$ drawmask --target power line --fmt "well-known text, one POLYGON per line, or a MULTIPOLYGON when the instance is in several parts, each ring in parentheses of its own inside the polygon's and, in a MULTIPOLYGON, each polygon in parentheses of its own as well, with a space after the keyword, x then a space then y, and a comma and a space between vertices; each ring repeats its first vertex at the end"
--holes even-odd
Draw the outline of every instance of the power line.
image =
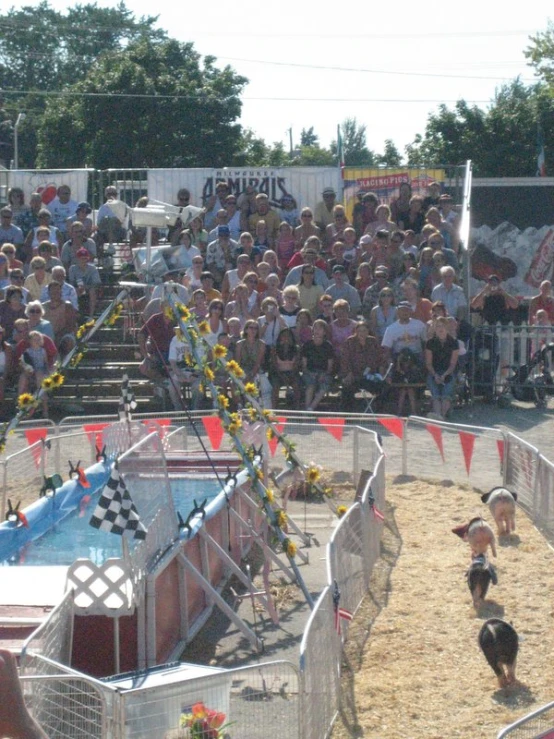
MULTIPOLYGON (((200 93, 183 95, 177 94, 103 93, 65 91, 4 90, 1 91, 3 95, 35 95, 41 97, 55 96, 60 97, 106 98, 117 99, 131 99, 164 100, 168 99, 175 100, 182 100, 199 99, 214 96, 200 93)), ((249 101, 282 102, 286 101, 301 102, 343 102, 366 103, 418 103, 433 104, 437 103, 454 104, 459 100, 431 99, 402 99, 380 98, 330 98, 282 97, 272 96, 274 97, 243 96, 240 100, 249 101)), ((464 98, 465 102, 484 104, 491 102, 490 100, 468 100, 464 98)))
MULTIPOLYGON (((463 79, 489 81, 499 81, 499 77, 477 76, 435 73, 404 71, 394 71, 379 69, 374 69, 350 67, 343 67, 327 65, 320 65, 286 62, 257 60, 255 59, 247 59, 222 56, 220 59, 237 62, 268 65, 331 71, 379 74, 402 76, 422 77, 456 79, 463 79)), ((528 79, 522 81, 537 81, 528 79)))

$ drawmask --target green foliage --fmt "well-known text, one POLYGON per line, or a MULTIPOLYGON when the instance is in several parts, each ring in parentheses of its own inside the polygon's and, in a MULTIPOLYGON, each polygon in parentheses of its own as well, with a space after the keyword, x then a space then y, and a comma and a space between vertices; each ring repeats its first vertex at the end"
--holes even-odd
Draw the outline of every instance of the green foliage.
POLYGON ((385 139, 385 149, 383 154, 376 156, 376 163, 382 166, 392 168, 400 166, 402 163, 402 156, 391 139, 385 139))
POLYGON ((554 87, 554 23, 549 20, 546 31, 530 37, 531 44, 528 48, 524 50, 524 54, 535 71, 551 88, 554 87))
POLYGON ((123 51, 104 54, 83 81, 73 86, 71 91, 87 94, 48 101, 38 139, 38 165, 44 167, 78 166, 111 167, 185 167, 218 166, 228 158, 228 154, 239 149, 241 138, 240 126, 234 122, 240 115, 241 105, 239 94, 247 80, 226 67, 222 70, 216 69, 213 57, 205 57, 202 64, 192 45, 171 40, 155 41, 144 38, 132 43, 123 51), (62 134, 71 129, 71 137, 62 134))
MULTIPOLYGON (((470 107, 463 99, 457 102, 452 110, 441 104, 437 113, 429 115, 424 136, 419 135, 405 148, 409 166, 439 166, 445 164, 463 164, 467 159, 472 159, 475 175, 483 177, 534 176, 536 172, 537 152, 537 133, 538 123, 543 128, 546 144, 554 139, 554 99, 545 85, 525 86, 518 78, 498 89, 489 110, 485 111, 475 106, 470 107)), ((546 145, 547 171, 552 171, 554 163, 546 145)))
MULTIPOLYGON (((366 126, 358 124, 356 118, 346 118, 340 125, 341 132, 343 143, 344 161, 346 166, 374 166, 376 162, 376 157, 375 153, 367 148, 366 137, 366 126)), ((331 151, 333 155, 335 163, 337 162, 337 141, 331 142, 331 151)))
POLYGON ((319 145, 319 138, 314 132, 314 127, 312 126, 308 129, 303 128, 301 132, 300 141, 301 147, 314 147, 319 145))

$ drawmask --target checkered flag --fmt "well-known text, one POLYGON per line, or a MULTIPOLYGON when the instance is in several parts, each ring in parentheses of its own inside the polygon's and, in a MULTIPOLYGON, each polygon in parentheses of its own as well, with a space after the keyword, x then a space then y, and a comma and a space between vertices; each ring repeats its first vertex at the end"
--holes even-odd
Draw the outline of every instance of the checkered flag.
POLYGON ((128 375, 124 374, 122 378, 121 391, 121 399, 119 407, 119 416, 120 420, 131 421, 131 411, 137 408, 137 404, 132 389, 131 389, 128 375))
POLYGON ((122 536, 125 531, 132 531, 135 539, 145 540, 147 531, 140 521, 139 515, 124 482, 121 478, 118 470, 114 466, 110 477, 102 492, 98 503, 89 523, 93 527, 122 536))

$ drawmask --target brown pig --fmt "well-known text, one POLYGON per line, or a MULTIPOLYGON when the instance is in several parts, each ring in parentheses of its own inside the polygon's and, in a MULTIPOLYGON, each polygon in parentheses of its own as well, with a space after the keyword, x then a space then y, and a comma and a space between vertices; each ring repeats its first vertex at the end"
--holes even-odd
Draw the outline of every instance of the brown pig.
POLYGON ((482 502, 488 504, 497 526, 497 532, 499 536, 508 535, 515 531, 515 518, 517 494, 510 491, 503 487, 496 487, 487 493, 481 496, 482 502))
POLYGON ((486 555, 488 546, 490 545, 493 556, 497 557, 495 536, 491 527, 480 517, 472 518, 469 523, 452 529, 452 532, 459 536, 463 541, 467 541, 470 545, 472 557, 482 554, 486 555))

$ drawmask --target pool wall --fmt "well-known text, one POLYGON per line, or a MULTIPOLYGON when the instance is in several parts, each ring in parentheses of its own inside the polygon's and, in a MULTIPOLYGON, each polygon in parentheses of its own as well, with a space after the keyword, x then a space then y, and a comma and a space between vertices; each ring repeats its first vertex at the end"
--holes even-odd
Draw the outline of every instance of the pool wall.
MULTIPOLYGON (((90 484, 90 488, 83 487, 79 482, 72 480, 66 482, 58 489, 53 497, 40 497, 37 489, 37 500, 24 510, 28 526, 19 525, 6 521, 0 524, 0 561, 4 561, 16 556, 25 545, 38 538, 81 505, 85 496, 90 496, 104 486, 109 477, 111 464, 97 463, 86 470, 86 476, 90 484)), ((11 503, 17 505, 17 498, 11 503)))
MULTIPOLYGON (((75 588, 71 668, 98 677, 104 677, 119 672, 149 667, 178 658, 187 643, 191 641, 208 619, 223 587, 231 575, 231 562, 238 566, 252 545, 250 526, 257 532, 263 531, 264 518, 255 502, 248 502, 241 491, 249 490, 250 484, 245 472, 240 472, 236 488, 223 490, 207 504, 204 518, 197 516, 191 522, 190 531, 169 526, 161 542, 154 521, 152 527, 152 543, 157 550, 156 556, 150 559, 154 550, 147 540, 120 558, 113 558, 98 566, 87 559, 78 559, 67 570, 67 588, 75 588), (107 582, 109 592, 109 567, 119 568, 123 574, 121 589, 113 592, 129 594, 124 606, 112 608, 102 593, 85 605, 82 598, 107 582), (76 581, 74 567, 90 568, 91 580, 76 581), (240 516, 245 523, 239 522, 231 510, 240 516), (218 552, 214 542, 222 549, 218 552)), ((41 498, 25 510, 29 528, 8 523, 0 525, 0 557, 11 558, 17 567, 20 549, 43 534, 82 504, 83 499, 102 488, 110 477, 110 464, 98 463, 85 471, 91 488, 84 488, 76 481, 66 481, 53 498, 41 498)), ((173 477, 194 477, 199 470, 198 460, 185 454, 167 460, 167 472, 173 477)), ((214 461, 219 473, 237 472, 238 461, 235 455, 223 454, 214 461)), ((33 651, 31 636, 29 650, 33 651)))

